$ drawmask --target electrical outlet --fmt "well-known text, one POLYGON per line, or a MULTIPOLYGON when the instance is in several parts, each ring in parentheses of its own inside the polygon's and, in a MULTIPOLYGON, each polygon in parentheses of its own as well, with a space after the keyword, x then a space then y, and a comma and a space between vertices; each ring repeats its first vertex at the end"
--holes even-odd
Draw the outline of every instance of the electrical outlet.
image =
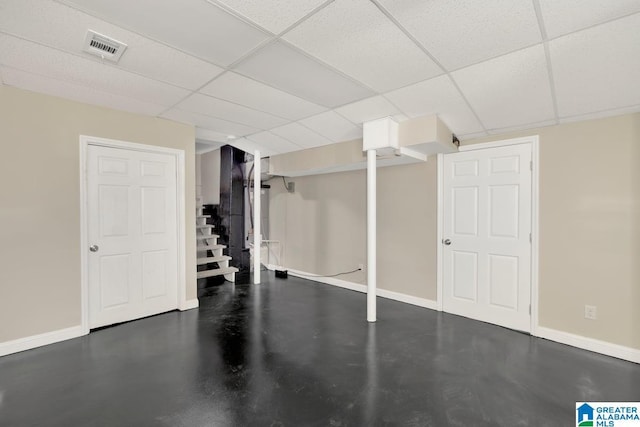
POLYGON ((586 319, 595 320, 597 319, 597 306, 585 305, 585 312, 584 316, 586 319))

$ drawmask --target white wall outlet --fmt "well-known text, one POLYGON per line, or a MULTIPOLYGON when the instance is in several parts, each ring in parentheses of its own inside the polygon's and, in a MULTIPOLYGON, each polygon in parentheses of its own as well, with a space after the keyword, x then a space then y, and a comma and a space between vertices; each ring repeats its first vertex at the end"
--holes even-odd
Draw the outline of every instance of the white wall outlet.
POLYGON ((586 319, 595 320, 597 319, 597 306, 585 305, 585 312, 584 316, 586 319))

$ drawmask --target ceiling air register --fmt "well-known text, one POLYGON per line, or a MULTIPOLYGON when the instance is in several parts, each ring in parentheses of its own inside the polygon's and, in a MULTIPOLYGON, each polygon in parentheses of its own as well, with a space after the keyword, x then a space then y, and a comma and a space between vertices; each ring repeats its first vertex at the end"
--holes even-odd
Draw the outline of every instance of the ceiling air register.
POLYGON ((91 30, 88 30, 84 44, 83 51, 98 57, 104 60, 108 60, 114 62, 118 62, 128 45, 114 39, 91 30))

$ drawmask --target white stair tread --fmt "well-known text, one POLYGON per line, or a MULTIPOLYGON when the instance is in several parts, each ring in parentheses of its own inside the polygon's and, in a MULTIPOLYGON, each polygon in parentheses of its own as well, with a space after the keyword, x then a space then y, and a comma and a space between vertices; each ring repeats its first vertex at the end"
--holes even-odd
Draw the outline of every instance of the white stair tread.
POLYGON ((198 219, 203 218, 210 218, 213 216, 209 215, 197 215, 197 217, 198 219))
POLYGON ((198 258, 197 260, 197 264, 200 265, 216 262, 218 262, 227 261, 233 259, 229 256, 213 256, 211 257, 206 257, 198 258))
POLYGON ((201 271, 197 273, 197 277, 198 279, 216 276, 228 274, 237 272, 239 271, 237 268, 233 267, 226 267, 228 268, 223 268, 208 270, 201 271))
POLYGON ((196 225, 196 228, 199 229, 205 229, 209 228, 213 229, 214 227, 214 225, 208 224, 204 225, 196 225))
POLYGON ((203 240, 215 238, 219 238, 220 236, 216 234, 209 234, 207 235, 197 235, 197 239, 199 240, 203 240))
POLYGON ((198 251, 211 250, 220 249, 224 249, 227 247, 224 245, 198 245, 197 248, 198 251))

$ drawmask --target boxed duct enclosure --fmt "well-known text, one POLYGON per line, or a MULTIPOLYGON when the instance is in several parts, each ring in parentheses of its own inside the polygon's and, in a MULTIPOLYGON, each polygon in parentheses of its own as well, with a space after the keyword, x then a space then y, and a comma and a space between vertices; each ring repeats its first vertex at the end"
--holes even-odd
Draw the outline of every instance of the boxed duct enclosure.
POLYGON ((419 152, 428 156, 433 154, 442 153, 451 153, 459 150, 453 139, 457 140, 447 126, 435 115, 419 117, 405 121, 399 124, 399 133, 398 138, 401 146, 419 152))
POLYGON ((407 120, 399 123, 388 117, 363 123, 363 138, 339 143, 271 156, 269 166, 269 175, 295 177, 367 169, 365 150, 375 149, 377 153, 377 167, 395 166, 426 161, 428 156, 433 154, 454 152, 459 149, 453 142, 453 134, 437 116, 431 115, 407 120))
POLYGON ((381 155, 392 155, 400 148, 399 143, 399 123, 389 117, 379 119, 366 122, 363 123, 363 152, 374 148, 381 155))
POLYGON ((417 152, 426 156, 439 153, 449 153, 457 151, 457 147, 453 141, 453 134, 443 122, 435 115, 410 119, 399 123, 388 117, 363 123, 363 151, 375 149, 379 155, 405 155, 414 156, 417 152))

